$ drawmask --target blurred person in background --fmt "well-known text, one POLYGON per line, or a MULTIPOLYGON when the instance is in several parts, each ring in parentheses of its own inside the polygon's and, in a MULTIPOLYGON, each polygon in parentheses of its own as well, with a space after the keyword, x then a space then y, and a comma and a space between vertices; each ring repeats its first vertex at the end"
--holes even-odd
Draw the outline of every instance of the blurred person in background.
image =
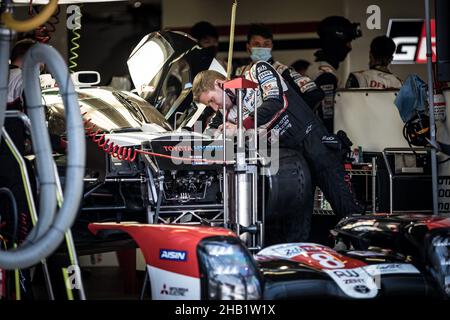
POLYGON ((373 39, 370 46, 369 59, 369 69, 350 73, 350 74, 346 83, 346 88, 375 88, 379 89, 392 88, 399 88, 403 85, 401 79, 395 75, 390 71, 389 66, 393 59, 396 48, 395 42, 386 36, 380 36, 373 39))

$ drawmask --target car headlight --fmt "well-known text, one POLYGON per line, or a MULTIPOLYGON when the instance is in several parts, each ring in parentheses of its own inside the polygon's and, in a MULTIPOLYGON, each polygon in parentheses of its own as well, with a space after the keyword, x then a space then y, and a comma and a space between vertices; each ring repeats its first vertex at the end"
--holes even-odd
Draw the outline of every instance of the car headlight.
POLYGON ((198 245, 198 254, 202 283, 202 299, 223 300, 253 300, 260 299, 262 295, 262 289, 260 275, 255 263, 250 254, 243 246, 238 239, 229 237, 215 237, 205 239, 198 245))
POLYGON ((429 263, 429 269, 432 275, 443 291, 450 298, 450 230, 444 230, 438 230, 434 232, 428 237, 427 248, 426 252, 429 263))

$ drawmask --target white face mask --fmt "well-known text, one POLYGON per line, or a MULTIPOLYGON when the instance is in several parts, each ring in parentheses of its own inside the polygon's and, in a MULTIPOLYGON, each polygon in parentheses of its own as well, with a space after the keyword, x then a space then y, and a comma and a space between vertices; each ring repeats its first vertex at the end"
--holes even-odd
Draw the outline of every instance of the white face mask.
POLYGON ((272 56, 271 52, 272 50, 271 48, 259 47, 255 47, 251 48, 251 55, 250 57, 254 63, 255 62, 262 60, 265 61, 271 60, 270 59, 272 56))

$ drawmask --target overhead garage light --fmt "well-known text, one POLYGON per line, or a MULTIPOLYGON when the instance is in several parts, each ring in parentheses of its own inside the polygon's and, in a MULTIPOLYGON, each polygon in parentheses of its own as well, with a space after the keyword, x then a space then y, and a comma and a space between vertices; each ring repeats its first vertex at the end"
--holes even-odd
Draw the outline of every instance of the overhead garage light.
MULTIPOLYGON (((105 2, 109 2, 128 1, 126 0, 59 0, 57 4, 79 4, 86 3, 105 2)), ((32 2, 33 6, 34 4, 38 5, 37 4, 41 5, 46 4, 50 1, 46 0, 33 0, 32 2)), ((13 3, 22 4, 29 4, 31 0, 13 0, 13 3)))

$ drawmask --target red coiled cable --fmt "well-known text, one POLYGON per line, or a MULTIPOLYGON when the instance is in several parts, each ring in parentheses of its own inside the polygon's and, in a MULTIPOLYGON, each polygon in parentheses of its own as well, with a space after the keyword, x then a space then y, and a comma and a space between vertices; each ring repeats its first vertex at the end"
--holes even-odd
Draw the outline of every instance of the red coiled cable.
POLYGON ((137 155, 137 150, 133 148, 126 147, 117 145, 113 142, 110 142, 110 139, 106 138, 106 134, 101 130, 97 128, 95 124, 92 124, 91 119, 85 119, 84 123, 86 135, 92 139, 92 141, 98 145, 98 147, 113 157, 118 158, 116 159, 132 162, 134 161, 137 155))
MULTIPOLYGON (((202 162, 212 164, 223 164, 223 161, 219 161, 204 159, 197 159, 192 157, 188 158, 182 157, 178 157, 157 153, 152 152, 118 145, 106 138, 106 134, 102 130, 98 129, 96 125, 91 122, 91 119, 83 119, 86 134, 93 142, 97 144, 99 148, 107 153, 112 156, 120 160, 131 162, 135 160, 138 153, 164 158, 181 161, 198 162, 202 162)), ((83 113, 82 116, 84 117, 87 113, 83 113)))
MULTIPOLYGON (((38 42, 43 43, 47 43, 50 41, 51 37, 51 33, 55 32, 56 30, 56 26, 60 21, 58 17, 58 16, 60 12, 60 7, 58 6, 56 11, 55 12, 47 21, 44 25, 42 25, 35 29, 34 33, 34 37, 38 42)), ((31 17, 32 16, 34 15, 32 4, 32 0, 30 0, 28 13, 31 17)), ((34 9, 37 13, 40 12, 36 9, 34 9)))

